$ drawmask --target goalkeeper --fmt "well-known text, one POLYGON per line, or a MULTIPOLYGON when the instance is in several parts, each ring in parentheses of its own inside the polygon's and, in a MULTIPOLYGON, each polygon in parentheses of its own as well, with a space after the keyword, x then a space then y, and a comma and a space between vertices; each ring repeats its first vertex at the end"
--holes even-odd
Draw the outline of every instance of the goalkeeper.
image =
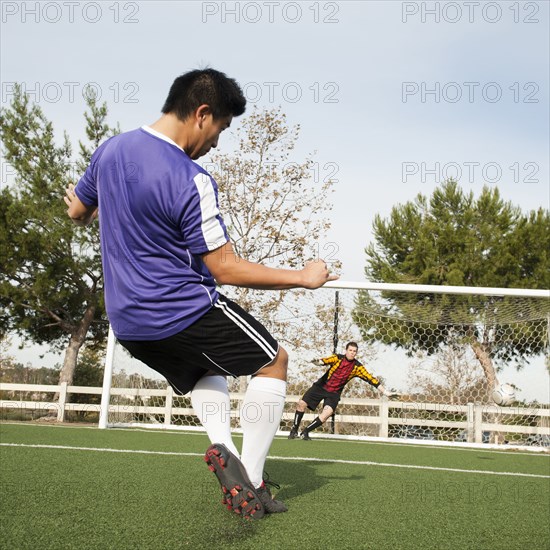
POLYGON ((298 403, 295 413, 294 421, 288 439, 294 439, 299 437, 299 428, 303 416, 307 408, 314 411, 322 400, 324 404, 321 413, 300 433, 301 439, 310 440, 309 433, 323 424, 335 411, 340 400, 342 391, 349 381, 356 377, 361 378, 376 388, 383 394, 390 395, 381 384, 379 380, 369 373, 360 361, 356 359, 358 344, 350 341, 346 346, 344 355, 334 354, 328 357, 312 361, 316 364, 329 366, 328 370, 309 388, 298 403))

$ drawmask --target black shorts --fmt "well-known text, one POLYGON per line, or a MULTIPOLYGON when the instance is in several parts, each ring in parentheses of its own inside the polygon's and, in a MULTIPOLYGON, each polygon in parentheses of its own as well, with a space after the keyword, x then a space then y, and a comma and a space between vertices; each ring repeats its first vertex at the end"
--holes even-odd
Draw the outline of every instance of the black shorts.
POLYGON ((314 383, 306 392, 303 396, 302 399, 307 405, 310 410, 315 410, 320 402, 320 401, 324 400, 324 406, 330 406, 335 411, 341 397, 339 393, 326 391, 321 385, 314 383))
POLYGON ((177 393, 183 395, 190 391, 201 377, 208 371, 214 371, 220 374, 236 377, 254 374, 274 360, 279 349, 279 344, 263 325, 239 306, 221 294, 215 305, 200 319, 184 330, 172 336, 159 340, 135 341, 119 340, 122 346, 129 350, 130 354, 164 376, 177 393))

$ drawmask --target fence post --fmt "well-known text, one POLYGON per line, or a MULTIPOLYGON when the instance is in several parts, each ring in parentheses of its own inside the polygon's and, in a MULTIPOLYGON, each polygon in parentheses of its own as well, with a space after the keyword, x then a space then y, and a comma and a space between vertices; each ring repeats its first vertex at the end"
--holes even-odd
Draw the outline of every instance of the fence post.
POLYGON ((171 421, 173 402, 173 390, 172 386, 168 385, 166 392, 165 415, 164 423, 167 427, 171 425, 171 421))
POLYGON ((58 407, 57 422, 63 422, 64 420, 65 408, 67 396, 67 390, 68 386, 67 382, 62 382, 60 385, 60 389, 58 403, 58 407))
POLYGON ((472 444, 475 440, 476 433, 475 432, 475 407, 474 403, 469 402, 467 405, 467 442, 472 444))
POLYGON ((483 408, 483 404, 476 403, 474 407, 474 443, 482 443, 482 430, 483 408))
POLYGON ((379 437, 387 438, 389 434, 389 401, 386 395, 382 395, 380 398, 379 414, 380 420, 379 437))

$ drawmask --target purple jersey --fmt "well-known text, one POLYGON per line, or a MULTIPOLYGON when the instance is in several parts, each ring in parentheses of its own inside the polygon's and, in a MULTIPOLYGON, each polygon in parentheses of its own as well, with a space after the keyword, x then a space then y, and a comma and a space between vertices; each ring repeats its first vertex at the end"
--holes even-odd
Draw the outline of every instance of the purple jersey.
POLYGON ((218 298, 214 279, 202 261, 201 255, 220 247, 228 241, 227 231, 218 209, 218 192, 216 183, 207 172, 189 158, 181 148, 167 137, 146 126, 111 138, 100 146, 93 155, 89 166, 75 189, 76 195, 86 205, 98 205, 107 313, 115 335, 123 340, 157 340, 171 336, 191 325, 208 311, 218 298))

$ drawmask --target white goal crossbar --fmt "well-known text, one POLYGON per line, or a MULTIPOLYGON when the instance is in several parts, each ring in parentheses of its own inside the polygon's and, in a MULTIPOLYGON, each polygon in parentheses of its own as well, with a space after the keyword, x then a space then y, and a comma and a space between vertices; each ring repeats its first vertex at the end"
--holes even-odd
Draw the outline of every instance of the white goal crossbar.
POLYGON ((550 298, 550 290, 507 288, 481 287, 431 285, 363 282, 329 281, 322 288, 343 289, 405 292, 443 294, 470 295, 504 296, 513 297, 550 298))

